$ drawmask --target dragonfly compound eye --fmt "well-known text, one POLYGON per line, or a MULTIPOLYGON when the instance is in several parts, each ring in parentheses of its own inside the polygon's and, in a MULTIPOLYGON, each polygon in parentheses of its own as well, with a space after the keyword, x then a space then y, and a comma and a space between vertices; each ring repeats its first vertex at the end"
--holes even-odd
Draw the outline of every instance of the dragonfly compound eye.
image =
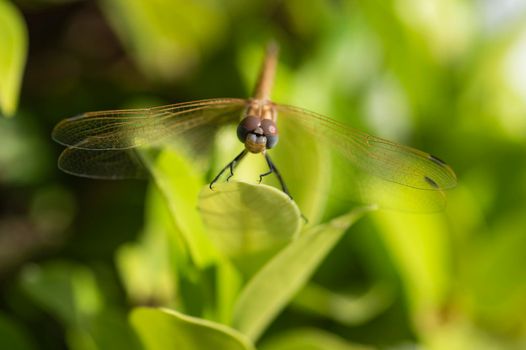
POLYGON ((240 141, 244 143, 246 140, 247 136, 260 126, 261 122, 261 119, 257 117, 252 116, 248 116, 241 120, 242 121, 238 124, 237 131, 237 136, 240 141))
POLYGON ((273 121, 269 119, 265 119, 261 121, 261 128, 263 131, 263 136, 264 134, 267 138, 266 148, 271 148, 275 146, 279 140, 277 127, 273 121))
POLYGON ((278 133, 277 127, 273 121, 269 119, 265 119, 261 121, 261 127, 265 136, 270 136, 277 135, 278 133))
POLYGON ((279 137, 278 135, 270 135, 265 137, 267 138, 266 148, 270 149, 272 148, 278 143, 279 137))

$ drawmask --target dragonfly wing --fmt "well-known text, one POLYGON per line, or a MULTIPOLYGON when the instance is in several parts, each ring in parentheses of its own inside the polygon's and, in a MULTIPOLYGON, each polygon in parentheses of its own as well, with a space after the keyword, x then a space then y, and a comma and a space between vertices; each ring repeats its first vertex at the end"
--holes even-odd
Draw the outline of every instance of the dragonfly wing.
POLYGON ((330 195, 346 202, 356 202, 376 204, 384 208, 415 212, 432 212, 443 209, 445 202, 445 190, 456 186, 456 176, 450 167, 442 161, 427 153, 372 136, 318 114, 292 106, 276 105, 280 123, 290 123, 303 133, 314 139, 322 148, 326 148, 330 155, 330 164, 326 164, 326 169, 332 169, 332 187, 338 187, 330 195))
POLYGON ((321 115, 292 106, 276 105, 279 115, 299 123, 316 138, 325 143, 329 144, 348 160, 351 165, 362 171, 394 183, 423 190, 444 190, 454 188, 457 182, 455 174, 449 165, 438 158, 428 153, 424 152, 364 133, 321 115))
POLYGON ((240 113, 246 105, 246 101, 242 99, 212 99, 144 109, 117 110, 85 113, 79 116, 63 120, 54 128, 52 136, 55 141, 66 146, 90 150, 104 150, 127 149, 145 145, 160 144, 175 136, 204 125, 219 124, 235 120, 240 117, 240 113))
POLYGON ((136 148, 143 146, 153 146, 174 145, 196 156, 212 139, 211 135, 219 125, 238 120, 246 105, 246 101, 241 99, 213 99, 145 109, 138 109, 92 112, 62 121, 54 129, 53 138, 58 142, 68 147, 60 156, 58 166, 64 171, 71 174, 84 177, 106 179, 143 178, 147 176, 147 171, 143 164, 136 148))
POLYGON ((69 147, 62 152, 59 158, 58 165, 60 169, 67 173, 78 176, 99 179, 142 179, 148 177, 148 172, 135 149, 113 150, 89 150, 78 148, 69 147))

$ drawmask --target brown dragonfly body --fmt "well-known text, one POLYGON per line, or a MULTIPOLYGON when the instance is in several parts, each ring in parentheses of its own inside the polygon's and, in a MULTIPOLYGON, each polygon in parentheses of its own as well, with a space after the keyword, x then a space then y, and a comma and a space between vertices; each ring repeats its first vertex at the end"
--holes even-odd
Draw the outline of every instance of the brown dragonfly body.
POLYGON ((263 154, 269 167, 269 171, 260 175, 259 182, 266 176, 275 173, 279 181, 283 191, 292 199, 292 197, 281 175, 272 161, 266 150, 275 147, 278 141, 277 111, 274 105, 270 100, 270 95, 276 70, 278 49, 276 45, 272 43, 268 46, 267 51, 256 87, 253 99, 249 100, 248 105, 237 128, 237 134, 239 141, 245 144, 245 149, 235 157, 233 161, 226 165, 212 181, 209 186, 212 190, 213 185, 227 169, 231 170, 228 179, 233 176, 235 168, 248 152, 263 154))

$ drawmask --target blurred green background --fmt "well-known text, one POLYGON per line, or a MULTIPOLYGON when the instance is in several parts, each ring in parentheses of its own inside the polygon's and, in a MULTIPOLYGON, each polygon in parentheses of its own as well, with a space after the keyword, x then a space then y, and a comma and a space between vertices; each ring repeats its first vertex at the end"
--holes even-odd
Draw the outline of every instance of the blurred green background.
POLYGON ((452 165, 459 177, 459 187, 449 192, 446 212, 426 215, 381 211, 366 215, 351 228, 315 272, 314 277, 279 314, 255 345, 268 349, 350 349, 366 347, 393 349, 526 349, 526 43, 526 4, 519 0, 260 1, 180 0, 99 0, 0 0, 0 112, 0 207, 0 349, 147 349, 136 316, 133 329, 126 320, 129 311, 137 305, 166 306, 222 323, 221 307, 191 306, 192 289, 203 291, 202 274, 185 287, 195 274, 181 248, 158 233, 168 228, 166 211, 152 183, 136 181, 97 181, 72 177, 58 171, 55 161, 63 148, 50 141, 51 129, 60 120, 86 111, 158 105, 215 97, 245 97, 250 94, 265 44, 271 37, 280 43, 281 54, 274 99, 325 114, 362 130, 438 155, 452 165), (166 253, 167 244, 176 247, 166 253))

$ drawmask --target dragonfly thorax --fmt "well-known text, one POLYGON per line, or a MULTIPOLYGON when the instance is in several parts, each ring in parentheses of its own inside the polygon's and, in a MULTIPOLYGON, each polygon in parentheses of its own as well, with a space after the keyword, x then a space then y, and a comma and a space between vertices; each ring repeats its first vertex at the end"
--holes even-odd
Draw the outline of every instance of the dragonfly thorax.
POLYGON ((245 146, 248 151, 252 153, 260 153, 275 146, 278 141, 278 131, 274 121, 253 116, 248 116, 242 119, 237 128, 237 134, 238 138, 245 146))

